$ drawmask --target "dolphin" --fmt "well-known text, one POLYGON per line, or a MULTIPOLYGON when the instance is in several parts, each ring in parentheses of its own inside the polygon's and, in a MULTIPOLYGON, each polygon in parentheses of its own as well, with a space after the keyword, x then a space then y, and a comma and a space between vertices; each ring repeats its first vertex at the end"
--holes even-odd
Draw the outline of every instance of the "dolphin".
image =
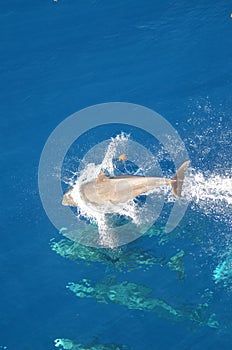
MULTIPOLYGON (((167 184, 171 184, 172 191, 175 197, 181 197, 182 187, 185 176, 185 171, 191 161, 187 160, 180 167, 171 179, 165 178, 129 175, 123 175, 112 177, 108 177, 103 173, 99 174, 96 180, 81 184, 79 189, 81 197, 87 205, 90 204, 96 207, 103 206, 110 203, 114 205, 126 202, 150 191, 157 187, 160 187, 167 184)), ((63 196, 62 205, 76 207, 79 206, 74 197, 74 190, 72 186, 63 196)))

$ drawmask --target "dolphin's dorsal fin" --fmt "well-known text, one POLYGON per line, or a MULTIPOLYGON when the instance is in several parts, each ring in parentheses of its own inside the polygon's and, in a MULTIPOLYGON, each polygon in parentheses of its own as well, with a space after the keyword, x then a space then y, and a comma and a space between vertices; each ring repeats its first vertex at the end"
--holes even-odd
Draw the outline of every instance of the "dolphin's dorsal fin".
POLYGON ((100 173, 97 178, 96 180, 96 184, 97 183, 103 182, 108 180, 108 178, 104 173, 100 173))

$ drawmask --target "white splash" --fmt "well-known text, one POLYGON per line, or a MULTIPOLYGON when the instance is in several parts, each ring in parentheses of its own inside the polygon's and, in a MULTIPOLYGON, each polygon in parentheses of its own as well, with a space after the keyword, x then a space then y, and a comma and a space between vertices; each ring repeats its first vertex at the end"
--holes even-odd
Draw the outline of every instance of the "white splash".
POLYGON ((193 169, 189 169, 188 175, 186 176, 183 191, 183 195, 188 201, 192 203, 192 207, 194 208, 194 206, 199 208, 207 215, 212 215, 218 218, 221 214, 226 221, 230 218, 231 214, 232 198, 232 179, 229 173, 222 176, 214 173, 208 174, 204 174, 201 172, 193 169))
POLYGON ((113 160, 119 157, 122 148, 125 148, 130 136, 122 133, 114 138, 112 138, 108 145, 103 159, 101 164, 88 163, 85 166, 78 175, 78 181, 72 184, 73 188, 72 198, 78 203, 79 217, 83 217, 98 225, 99 239, 99 243, 104 246, 110 247, 114 247, 116 244, 114 236, 110 234, 107 218, 105 214, 110 212, 116 214, 121 215, 130 219, 138 226, 141 222, 141 216, 139 213, 136 202, 132 200, 126 203, 118 204, 107 203, 106 205, 97 208, 88 203, 88 206, 82 198, 80 192, 80 186, 84 183, 94 181, 101 172, 106 172, 110 176, 114 176, 114 165, 113 160))
POLYGON ((119 147, 120 149, 125 148, 128 141, 130 137, 130 135, 126 134, 123 131, 121 134, 116 136, 115 138, 111 138, 111 141, 108 146, 103 160, 101 164, 101 169, 102 171, 107 170, 107 171, 111 177, 112 176, 114 175, 114 171, 113 160, 114 159, 119 155, 118 152, 119 147))

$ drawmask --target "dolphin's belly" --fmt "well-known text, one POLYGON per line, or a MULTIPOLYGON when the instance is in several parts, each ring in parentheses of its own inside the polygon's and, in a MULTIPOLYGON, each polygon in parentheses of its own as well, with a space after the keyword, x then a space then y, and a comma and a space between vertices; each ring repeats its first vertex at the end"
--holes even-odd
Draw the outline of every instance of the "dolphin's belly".
POLYGON ((106 204, 110 202, 114 204, 124 203, 140 195, 145 193, 158 186, 164 185, 168 180, 160 178, 138 177, 118 178, 109 178, 105 181, 97 182, 95 181, 83 184, 80 189, 82 196, 85 201, 97 206, 106 204))
POLYGON ((114 194, 112 194, 112 199, 111 197, 112 202, 116 203, 125 202, 134 198, 142 194, 144 194, 153 189, 156 187, 162 186, 166 184, 168 180, 161 178, 143 177, 137 176, 135 177, 131 177, 123 179, 117 179, 117 178, 110 180, 112 182, 112 186, 110 187, 114 188, 114 194))
POLYGON ((97 206, 106 204, 110 202, 116 204, 125 202, 133 198, 133 194, 131 192, 131 188, 128 182, 124 180, 118 181, 113 181, 109 180, 109 181, 98 183, 94 182, 90 182, 82 185, 80 189, 81 194, 83 198, 83 200, 97 206))
MULTIPOLYGON (((163 186, 167 184, 171 185, 173 194, 177 197, 181 197, 181 193, 186 169, 189 164, 189 161, 185 161, 177 171, 175 175, 170 179, 163 178, 127 175, 123 175, 114 177, 107 177, 104 173, 100 173, 95 181, 94 181, 80 185, 80 194, 84 202, 93 204, 95 206, 100 206, 113 207, 114 204, 124 203, 142 194, 146 194, 155 188, 163 186)), ((64 193, 62 204, 72 206, 78 206, 78 204, 73 196, 73 188, 64 193)))
POLYGON ((82 198, 85 202, 97 205, 101 205, 104 204, 105 200, 105 198, 100 195, 98 190, 97 192, 96 190, 96 186, 95 182, 88 182, 90 183, 83 184, 80 188, 80 193, 82 197, 82 198))

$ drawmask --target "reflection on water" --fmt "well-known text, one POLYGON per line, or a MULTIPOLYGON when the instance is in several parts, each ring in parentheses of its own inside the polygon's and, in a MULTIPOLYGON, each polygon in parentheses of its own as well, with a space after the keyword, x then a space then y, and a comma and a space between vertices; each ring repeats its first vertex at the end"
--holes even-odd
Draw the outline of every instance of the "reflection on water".
POLYGON ((174 256, 173 256, 167 264, 168 267, 172 270, 177 271, 178 279, 182 280, 183 279, 185 278, 184 271, 183 256, 184 258, 185 252, 182 250, 181 250, 174 256))
POLYGON ((110 343, 104 344, 99 343, 99 342, 98 338, 96 338, 90 343, 86 344, 76 343, 72 340, 63 338, 59 339, 54 340, 56 348, 67 350, 128 350, 132 349, 126 346, 127 345, 110 343))
POLYGON ((199 304, 194 307, 186 306, 175 307, 171 305, 164 300, 157 298, 152 295, 153 290, 150 288, 143 285, 133 283, 126 281, 119 282, 113 277, 110 276, 99 283, 94 284, 89 280, 83 279, 78 283, 71 282, 66 286, 70 290, 79 298, 93 298, 98 302, 107 304, 111 303, 125 306, 129 309, 148 311, 156 313, 156 315, 173 321, 185 321, 189 320, 199 325, 206 325, 213 328, 217 328, 219 325, 215 318, 215 314, 210 312, 209 308, 207 303, 199 304))
MULTIPOLYGON (((88 247, 67 238, 76 234, 80 237, 87 232, 70 232, 66 230, 61 240, 51 240, 51 249, 61 256, 78 263, 83 263, 91 266, 98 262, 106 266, 108 274, 112 269, 117 271, 117 278, 110 276, 100 281, 89 280, 84 278, 78 281, 71 282, 66 286, 79 298, 91 298, 100 303, 121 305, 129 309, 153 313, 157 316, 175 322, 187 322, 195 326, 206 326, 212 328, 217 328, 219 332, 226 332, 230 331, 229 323, 224 324, 226 318, 214 313, 215 305, 215 293, 211 290, 212 286, 206 284, 204 292, 197 290, 198 298, 193 303, 189 303, 191 295, 185 301, 185 295, 181 294, 179 300, 171 300, 155 295, 154 290, 148 286, 132 282, 128 278, 124 279, 121 272, 129 272, 133 270, 152 270, 154 266, 162 267, 163 271, 169 275, 175 272, 180 284, 196 278, 198 272, 190 270, 185 271, 185 263, 190 258, 194 261, 198 261, 205 248, 205 241, 212 246, 213 242, 209 239, 214 231, 210 225, 210 218, 191 209, 186 214, 181 227, 176 228, 171 234, 167 234, 161 225, 154 225, 148 229, 144 224, 144 236, 137 241, 116 249, 88 247), (183 238, 191 245, 186 249, 181 249, 184 245, 183 238), (198 247, 195 251, 193 246, 198 247)), ((228 283, 231 279, 231 255, 228 254, 222 258, 214 272, 214 278, 216 282, 228 283)), ((88 224, 89 231, 93 229, 93 224, 88 224)), ((121 224, 120 219, 116 224, 121 224)), ((123 232, 123 222, 121 226, 123 232)), ((177 285, 177 289, 182 287, 177 285)))
POLYGON ((228 254, 224 253, 224 257, 219 263, 216 267, 213 272, 213 278, 216 284, 217 283, 222 283, 223 286, 227 288, 228 286, 231 290, 232 286, 232 256, 231 252, 228 254))
POLYGON ((87 247, 80 244, 67 239, 63 239, 57 242, 52 239, 51 246, 52 250, 64 257, 65 257, 78 263, 84 261, 89 264, 90 263, 99 262, 105 264, 114 266, 119 271, 125 270, 129 271, 135 269, 143 268, 146 269, 154 265, 164 265, 166 260, 165 257, 156 257, 153 252, 148 250, 144 252, 141 248, 137 247, 130 249, 109 249, 105 248, 99 249, 100 248, 87 247))
POLYGON ((164 256, 156 256, 156 255, 153 249, 146 250, 139 247, 123 247, 114 249, 87 247, 65 238, 58 241, 51 239, 51 249, 60 255, 78 263, 82 261, 88 264, 98 262, 112 266, 119 271, 130 271, 136 269, 141 269, 146 270, 155 265, 159 265, 162 267, 166 266, 170 269, 177 272, 178 279, 185 279, 184 270, 183 258, 185 254, 183 250, 179 251, 169 259, 164 256))

